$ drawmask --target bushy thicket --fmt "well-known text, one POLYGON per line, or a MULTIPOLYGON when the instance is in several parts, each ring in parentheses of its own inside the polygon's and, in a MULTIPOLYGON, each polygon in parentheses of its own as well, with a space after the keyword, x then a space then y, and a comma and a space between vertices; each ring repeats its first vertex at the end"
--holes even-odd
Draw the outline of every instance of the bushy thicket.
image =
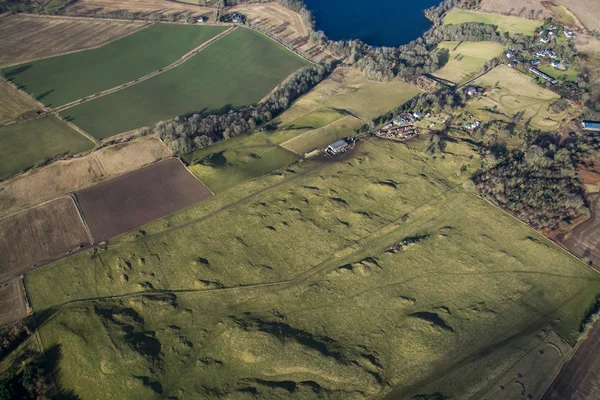
POLYGON ((585 158, 597 153, 600 148, 600 141, 597 135, 581 135, 573 133, 566 141, 557 136, 533 134, 519 150, 509 151, 500 146, 493 146, 484 151, 483 170, 473 178, 474 186, 479 193, 507 209, 532 226, 539 229, 550 230, 559 228, 562 223, 569 223, 575 218, 586 212, 586 208, 582 189, 576 173, 576 165, 585 158))
POLYGON ((270 95, 264 102, 237 109, 224 114, 216 114, 203 116, 195 114, 187 118, 179 118, 173 121, 156 124, 151 130, 159 135, 175 153, 184 154, 199 148, 205 147, 215 142, 237 136, 253 130, 258 126, 269 121, 275 116, 288 108, 292 102, 324 79, 332 71, 328 65, 313 65, 300 70, 293 75, 270 95))

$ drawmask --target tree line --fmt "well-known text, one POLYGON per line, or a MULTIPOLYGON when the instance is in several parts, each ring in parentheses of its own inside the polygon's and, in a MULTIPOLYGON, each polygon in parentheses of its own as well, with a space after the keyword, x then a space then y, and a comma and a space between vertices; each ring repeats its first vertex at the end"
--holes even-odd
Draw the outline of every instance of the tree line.
POLYGON ((290 106, 292 102, 311 89, 331 73, 330 65, 312 65, 299 70, 270 94, 263 102, 223 112, 206 115, 194 114, 188 117, 180 117, 168 122, 160 122, 149 128, 142 130, 140 134, 156 133, 171 149, 175 154, 186 154, 196 149, 208 146, 216 142, 253 131, 259 126, 268 122, 290 106))

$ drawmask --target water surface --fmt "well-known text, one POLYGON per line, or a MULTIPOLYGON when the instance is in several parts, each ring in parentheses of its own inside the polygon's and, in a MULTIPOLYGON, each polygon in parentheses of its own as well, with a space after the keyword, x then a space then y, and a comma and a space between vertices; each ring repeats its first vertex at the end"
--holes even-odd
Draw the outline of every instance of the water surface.
POLYGON ((316 19, 317 29, 322 30, 331 40, 340 40, 359 39, 368 44, 375 46, 397 46, 408 43, 419 37, 430 28, 431 24, 424 14, 425 9, 439 4, 442 0, 305 0, 306 5, 313 13, 316 19))

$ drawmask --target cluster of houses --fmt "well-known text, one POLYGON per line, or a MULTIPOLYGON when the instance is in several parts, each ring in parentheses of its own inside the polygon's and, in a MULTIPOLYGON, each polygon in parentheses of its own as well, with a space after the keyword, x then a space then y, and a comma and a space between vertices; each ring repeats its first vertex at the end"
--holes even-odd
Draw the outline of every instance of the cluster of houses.
MULTIPOLYGON (((541 71, 537 67, 544 63, 543 59, 549 59, 548 64, 558 70, 564 71, 568 70, 571 65, 569 62, 562 62, 558 59, 558 55, 550 48, 543 48, 535 53, 535 58, 528 61, 531 66, 529 71, 547 81, 553 84, 559 83, 556 79, 541 71)), ((560 31, 558 26, 551 25, 543 27, 539 33, 540 37, 536 44, 537 47, 541 47, 550 42, 553 37, 558 37, 560 31)), ((508 66, 515 69, 519 64, 523 60, 519 61, 514 51, 508 50, 505 57, 509 59, 508 66)), ((575 33, 571 30, 567 29, 563 29, 563 33, 567 38, 571 38, 575 37, 575 33)))
MULTIPOLYGON (((463 126, 467 129, 470 130, 474 130, 481 126, 482 122, 478 120, 477 120, 473 122, 468 122, 463 126)), ((472 115, 471 118, 473 118, 472 115)))
POLYGON ((422 112, 416 111, 411 114, 406 112, 401 114, 390 123, 384 126, 379 130, 375 132, 375 135, 379 137, 403 141, 419 135, 419 130, 412 124, 418 119, 422 118, 422 112))

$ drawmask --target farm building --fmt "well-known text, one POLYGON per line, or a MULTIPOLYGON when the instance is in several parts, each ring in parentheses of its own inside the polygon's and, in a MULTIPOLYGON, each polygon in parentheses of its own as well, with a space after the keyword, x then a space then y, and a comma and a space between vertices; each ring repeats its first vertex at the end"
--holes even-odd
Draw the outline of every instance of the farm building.
POLYGON ((346 138, 337 141, 329 145, 326 150, 326 153, 332 156, 338 155, 347 151, 354 147, 355 139, 350 138, 346 138))
POLYGON ((582 124, 584 130, 596 131, 600 131, 600 121, 583 121, 582 124))

